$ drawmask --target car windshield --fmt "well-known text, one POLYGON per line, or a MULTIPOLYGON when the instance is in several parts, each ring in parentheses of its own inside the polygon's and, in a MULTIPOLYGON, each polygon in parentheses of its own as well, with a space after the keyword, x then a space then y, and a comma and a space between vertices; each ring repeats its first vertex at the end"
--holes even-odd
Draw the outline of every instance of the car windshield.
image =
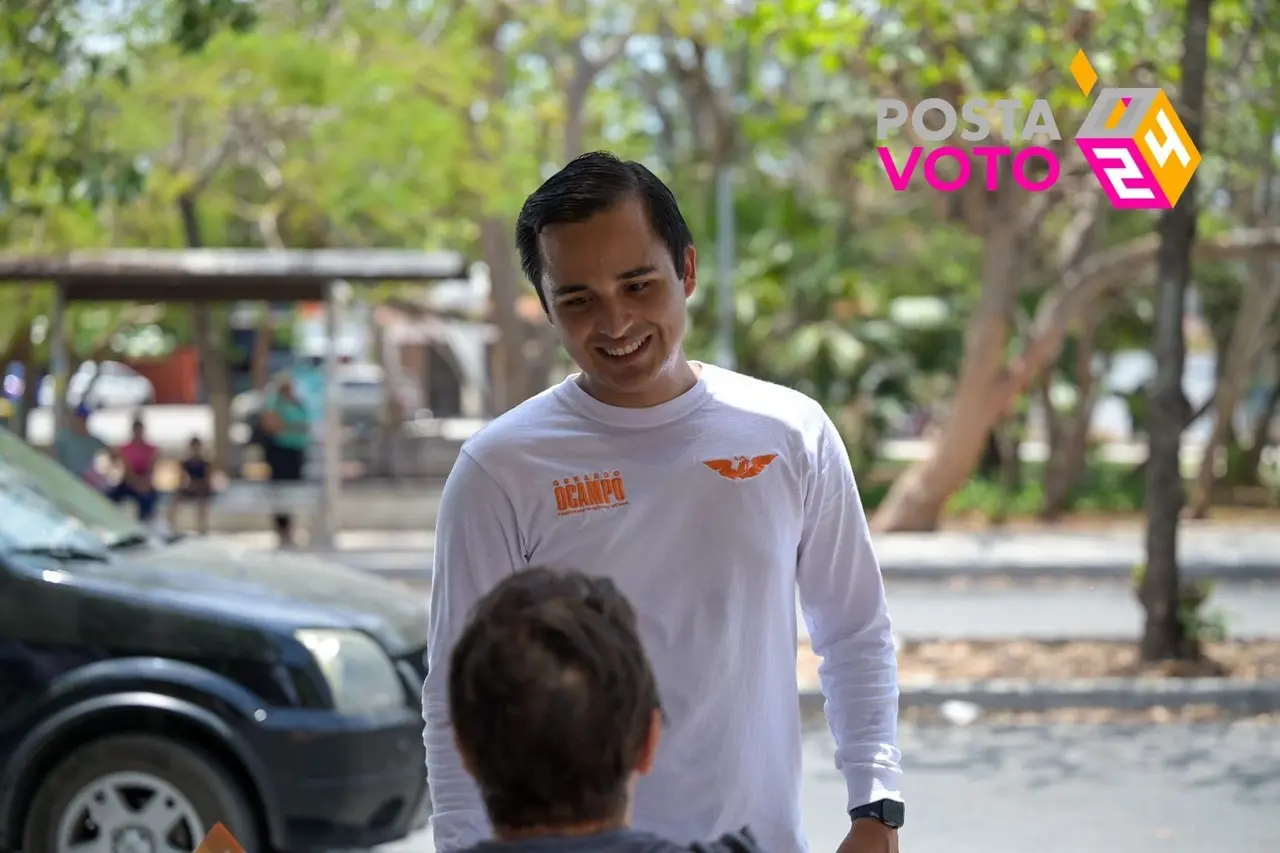
POLYGON ((36 551, 47 550, 93 551, 129 542, 145 541, 148 537, 146 530, 105 497, 81 481, 57 463, 4 428, 0 428, 0 547, 10 550, 36 551))

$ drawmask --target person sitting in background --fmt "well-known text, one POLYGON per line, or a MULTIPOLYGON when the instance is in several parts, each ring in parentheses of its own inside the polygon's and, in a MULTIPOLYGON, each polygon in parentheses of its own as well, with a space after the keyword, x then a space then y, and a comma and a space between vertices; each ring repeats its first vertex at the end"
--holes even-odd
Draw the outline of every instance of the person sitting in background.
POLYGON ((652 769, 664 722, 655 676, 638 634, 634 609, 610 580, 543 568, 532 568, 514 573, 478 601, 449 658, 448 698, 454 733, 464 768, 478 784, 495 838, 469 847, 469 853, 663 853, 692 850, 720 853, 755 853, 758 849, 749 830, 724 835, 716 841, 683 846, 631 827, 631 806, 637 779, 652 769))
POLYGON ((88 422, 91 411, 88 406, 81 404, 69 410, 66 428, 57 430, 51 449, 53 457, 66 469, 96 489, 105 493, 109 488, 106 478, 97 469, 96 462, 100 454, 112 454, 110 448, 90 432, 88 422))
POLYGON ((155 466, 159 458, 159 449, 146 440, 144 422, 139 415, 133 420, 131 440, 119 448, 115 455, 123 464, 123 475, 116 485, 107 490, 107 496, 119 504, 131 499, 137 505, 139 522, 148 523, 154 519, 158 498, 154 483, 155 466))
POLYGON ((180 483, 170 502, 168 519, 170 528, 177 530, 177 509, 182 502, 190 501, 195 505, 197 517, 197 530, 200 535, 206 535, 208 531, 208 505, 213 493, 212 474, 212 465, 205 456, 200 437, 192 437, 188 443, 187 453, 180 462, 180 483))

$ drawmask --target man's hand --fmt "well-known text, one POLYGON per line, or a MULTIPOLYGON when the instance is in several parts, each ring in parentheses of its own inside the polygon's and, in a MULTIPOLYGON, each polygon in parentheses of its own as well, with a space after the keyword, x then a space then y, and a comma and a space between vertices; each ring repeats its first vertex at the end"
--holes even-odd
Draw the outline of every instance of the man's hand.
POLYGON ((896 830, 873 818, 860 818, 854 822, 849 833, 838 849, 837 853, 899 853, 898 834, 896 830))

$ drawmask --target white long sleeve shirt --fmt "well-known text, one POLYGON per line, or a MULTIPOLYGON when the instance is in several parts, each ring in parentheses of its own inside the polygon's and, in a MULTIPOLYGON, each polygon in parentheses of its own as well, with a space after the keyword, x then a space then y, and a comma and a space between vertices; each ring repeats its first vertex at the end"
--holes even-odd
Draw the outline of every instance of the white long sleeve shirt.
POLYGON ((571 569, 611 577, 637 609, 641 637, 654 666, 663 705, 669 719, 653 771, 639 781, 634 808, 634 826, 680 843, 708 839, 748 824, 769 853, 806 853, 801 823, 801 736, 797 692, 796 585, 814 651, 823 659, 819 676, 837 746, 836 765, 847 781, 849 808, 899 795, 897 668, 883 585, 844 443, 820 405, 798 392, 704 364, 696 387, 666 404, 642 409, 610 407, 585 393, 572 377, 490 423, 467 442, 445 486, 436 535, 428 676, 422 694, 436 850, 449 853, 489 837, 490 830, 477 789, 460 764, 450 728, 447 695, 449 654, 473 603, 506 575, 532 565, 571 569))

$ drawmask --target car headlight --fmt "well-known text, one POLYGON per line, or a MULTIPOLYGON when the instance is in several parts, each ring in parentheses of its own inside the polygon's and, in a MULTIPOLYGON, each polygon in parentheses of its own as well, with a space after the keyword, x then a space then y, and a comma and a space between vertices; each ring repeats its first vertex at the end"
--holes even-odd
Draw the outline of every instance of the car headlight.
POLYGON ((333 695, 335 708, 340 713, 356 715, 377 713, 405 707, 406 701, 403 684, 394 664, 379 644, 367 635, 357 631, 321 629, 306 629, 295 632, 295 638, 310 651, 327 682, 333 695))

